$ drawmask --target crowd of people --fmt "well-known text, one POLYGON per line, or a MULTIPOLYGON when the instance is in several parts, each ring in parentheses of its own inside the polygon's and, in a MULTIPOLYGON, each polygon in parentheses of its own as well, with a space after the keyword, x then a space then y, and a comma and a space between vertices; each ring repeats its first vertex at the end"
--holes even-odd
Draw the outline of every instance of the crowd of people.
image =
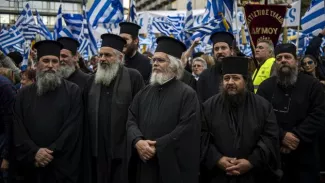
POLYGON ((299 58, 295 45, 286 43, 275 45, 269 40, 259 40, 253 58, 247 57, 236 48, 234 36, 228 32, 216 32, 211 35, 213 49, 212 53, 193 52, 200 43, 198 38, 188 49, 182 42, 171 37, 162 36, 157 39, 157 47, 154 53, 147 52, 142 54, 138 51, 140 26, 134 23, 122 22, 119 35, 108 33, 101 35, 102 44, 97 55, 92 56, 89 61, 85 61, 77 51, 79 46, 78 41, 67 37, 62 37, 55 41, 46 40, 40 41, 33 45, 29 63, 24 70, 19 70, 23 58, 17 51, 6 55, 0 52, 0 126, 1 182, 14 183, 197 183, 299 183, 320 183, 324 163, 325 95, 324 91, 325 81, 324 58, 320 54, 321 39, 325 34, 325 29, 317 36, 313 38, 304 55, 299 58))

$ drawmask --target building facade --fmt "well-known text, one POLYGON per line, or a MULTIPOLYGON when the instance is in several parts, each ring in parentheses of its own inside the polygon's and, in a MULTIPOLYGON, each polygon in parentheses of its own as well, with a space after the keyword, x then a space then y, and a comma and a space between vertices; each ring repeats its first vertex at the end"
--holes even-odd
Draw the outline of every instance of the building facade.
MULTIPOLYGON (((187 0, 135 0, 136 2, 137 11, 159 10, 185 10, 186 8, 186 6, 187 0)), ((205 6, 207 2, 207 0, 192 0, 192 8, 195 9, 204 9, 205 6)))

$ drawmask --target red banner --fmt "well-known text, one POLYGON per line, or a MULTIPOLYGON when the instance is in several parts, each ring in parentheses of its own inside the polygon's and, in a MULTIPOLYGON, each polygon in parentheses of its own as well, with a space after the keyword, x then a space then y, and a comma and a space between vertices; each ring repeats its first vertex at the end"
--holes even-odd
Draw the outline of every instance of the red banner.
POLYGON ((274 45, 276 45, 278 41, 279 36, 281 32, 282 25, 286 14, 286 10, 287 8, 286 6, 278 5, 256 5, 248 4, 244 6, 245 10, 245 15, 246 23, 248 27, 250 35, 251 41, 253 44, 254 51, 259 40, 268 40, 272 41, 274 45))

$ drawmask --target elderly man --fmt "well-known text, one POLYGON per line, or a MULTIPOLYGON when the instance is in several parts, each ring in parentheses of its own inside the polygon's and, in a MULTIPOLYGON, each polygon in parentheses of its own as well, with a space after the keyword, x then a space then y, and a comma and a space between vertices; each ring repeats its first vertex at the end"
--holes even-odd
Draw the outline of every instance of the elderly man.
POLYGON ((126 42, 122 37, 112 34, 102 34, 102 45, 99 52, 99 61, 96 73, 91 84, 87 99, 87 124, 89 131, 89 137, 86 137, 90 142, 88 150, 92 149, 87 159, 91 159, 90 169, 88 172, 93 174, 90 180, 84 180, 88 183, 123 183, 127 177, 124 173, 123 166, 125 164, 126 128, 126 124, 128 113, 128 108, 137 92, 145 85, 141 75, 137 70, 124 67, 124 56, 122 52, 126 42))
POLYGON ((256 93, 259 86, 263 81, 267 79, 271 76, 272 72, 273 65, 275 61, 274 54, 274 47, 272 42, 267 40, 263 40, 259 41, 256 47, 255 53, 255 57, 258 63, 258 66, 256 70, 255 70, 252 78, 254 87, 254 92, 256 93))
POLYGON ((79 69, 76 68, 78 58, 77 53, 77 48, 79 47, 79 43, 77 40, 67 37, 62 37, 57 40, 57 41, 61 43, 63 47, 60 53, 60 65, 59 72, 63 78, 67 79, 69 81, 74 83, 78 85, 82 92, 90 80, 90 76, 86 74, 79 69))
POLYGON ((191 183, 198 183, 199 161, 200 124, 198 115, 199 111, 199 102, 195 92, 191 87, 179 80, 183 72, 183 67, 180 60, 182 53, 186 48, 184 44, 175 39, 168 37, 161 37, 157 39, 158 45, 152 59, 153 65, 152 74, 149 85, 138 93, 129 109, 129 116, 127 124, 127 136, 128 138, 127 149, 129 172, 129 182, 136 183, 178 183, 182 182, 191 183))
POLYGON ((325 118, 325 97, 321 83, 312 77, 298 72, 298 62, 296 54, 296 47, 292 44, 280 44, 275 49, 275 56, 276 60, 275 71, 275 76, 264 81, 260 86, 257 93, 272 103, 280 129, 280 137, 284 176, 282 180, 283 183, 294 183, 298 182, 302 183, 319 182, 319 170, 318 137, 319 133, 323 131, 325 118))
POLYGON ((276 118, 271 105, 268 101, 261 97, 250 92, 247 88, 248 68, 248 59, 241 57, 228 57, 223 59, 222 66, 223 81, 220 85, 221 92, 208 100, 203 105, 203 109, 206 121, 205 126, 205 131, 212 133, 211 140, 203 162, 209 170, 206 172, 202 172, 206 182, 215 183, 227 183, 232 182, 251 183, 268 182, 272 183, 280 179, 281 173, 279 169, 280 165, 280 161, 278 139, 279 130, 276 122, 276 118))
POLYGON ((141 28, 139 25, 133 23, 127 22, 123 22, 119 24, 120 26, 120 36, 125 39, 127 43, 124 48, 123 52, 125 55, 125 65, 126 67, 135 69, 139 71, 143 77, 145 83, 148 83, 150 78, 151 72, 151 68, 150 59, 147 57, 141 54, 137 51, 139 46, 139 40, 138 35, 141 28))
POLYGON ((213 43, 213 54, 215 61, 215 65, 208 69, 202 72, 199 79, 197 83, 197 90, 198 96, 201 101, 202 102, 207 101, 206 100, 219 92, 219 84, 221 81, 221 64, 222 58, 228 57, 234 55, 234 51, 233 46, 234 37, 231 33, 225 32, 217 32, 211 35, 211 40, 213 43))
POLYGON ((193 59, 192 64, 192 75, 196 78, 194 79, 198 80, 202 72, 206 69, 207 69, 207 65, 206 61, 202 58, 201 57, 197 57, 193 59))
POLYGON ((23 182, 49 183, 66 182, 77 182, 78 177, 80 172, 79 167, 81 150, 82 112, 83 107, 81 97, 81 92, 78 86, 61 78, 58 72, 60 64, 59 58, 62 46, 59 42, 53 41, 41 41, 34 44, 37 51, 38 62, 36 64, 36 83, 32 84, 21 89, 17 96, 14 108, 15 119, 13 132, 15 159, 18 163, 17 167, 21 168, 24 176, 23 182))

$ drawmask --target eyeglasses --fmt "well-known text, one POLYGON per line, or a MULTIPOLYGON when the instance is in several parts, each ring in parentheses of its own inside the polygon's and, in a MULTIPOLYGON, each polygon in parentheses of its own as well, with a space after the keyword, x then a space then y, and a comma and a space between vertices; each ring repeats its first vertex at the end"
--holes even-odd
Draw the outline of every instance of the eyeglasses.
POLYGON ((163 63, 167 61, 167 60, 160 58, 153 58, 150 60, 152 64, 157 61, 159 63, 163 63))
POLYGON ((303 61, 302 66, 310 65, 313 65, 315 63, 312 61, 306 61, 308 62, 304 62, 303 61))
POLYGON ((192 66, 193 68, 198 67, 199 68, 203 66, 201 65, 194 65, 192 66))

